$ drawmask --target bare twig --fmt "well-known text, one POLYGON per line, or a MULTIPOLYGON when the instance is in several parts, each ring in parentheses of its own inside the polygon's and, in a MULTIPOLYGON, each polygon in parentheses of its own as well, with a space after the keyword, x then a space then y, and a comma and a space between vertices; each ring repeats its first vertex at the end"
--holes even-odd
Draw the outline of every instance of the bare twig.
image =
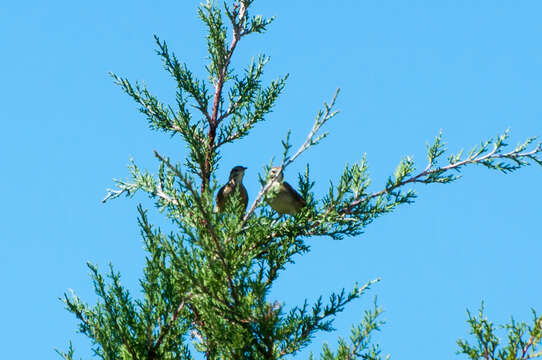
POLYGON ((111 198, 113 199, 119 197, 124 193, 127 192, 129 193, 129 189, 125 188, 117 190, 111 189, 107 189, 107 195, 100 201, 103 203, 104 203, 111 198))
POLYGON ((322 126, 324 124, 338 113, 338 111, 333 111, 332 109, 334 105, 340 89, 337 89, 330 103, 324 103, 325 110, 319 112, 314 124, 305 141, 299 148, 294 155, 283 160, 280 166, 280 171, 263 186, 248 211, 245 215, 240 227, 242 229, 264 196, 269 190, 274 182, 281 174, 284 169, 294 161, 294 160, 311 146, 315 144, 321 137, 314 139, 315 135, 322 126))

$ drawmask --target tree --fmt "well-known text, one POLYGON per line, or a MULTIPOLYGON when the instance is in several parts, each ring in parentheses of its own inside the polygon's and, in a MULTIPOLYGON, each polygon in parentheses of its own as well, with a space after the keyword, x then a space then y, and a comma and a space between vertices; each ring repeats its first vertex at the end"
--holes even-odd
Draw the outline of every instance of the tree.
MULTIPOLYGON (((188 148, 188 156, 181 164, 155 151, 159 166, 155 175, 131 162, 129 181, 117 181, 117 189, 110 189, 103 202, 125 195, 132 197, 139 189, 151 197, 158 209, 178 228, 177 232, 165 233, 151 224, 146 210, 139 205, 139 223, 147 254, 141 285, 143 297, 135 299, 121 283, 119 274, 112 266, 105 276, 93 264, 88 264, 98 299, 95 306, 87 305, 74 294, 63 296, 66 306, 79 320, 79 331, 91 339, 96 356, 103 359, 192 359, 196 352, 207 359, 277 359, 293 355, 308 344, 318 331, 332 331, 333 318, 379 279, 332 294, 326 302, 321 297, 313 305, 306 302, 289 310, 279 302, 270 301, 267 296, 274 283, 295 257, 309 253, 308 239, 319 235, 339 239, 358 235, 377 217, 391 212, 399 205, 412 203, 417 196, 410 185, 454 182, 464 167, 477 164, 509 174, 531 163, 542 165, 541 144, 534 146, 534 137, 511 149, 507 147, 508 131, 494 139, 483 142, 468 152, 448 155, 446 165, 438 165, 447 151, 440 133, 428 148, 428 162, 422 171, 417 172, 412 158, 403 158, 383 189, 372 192, 366 159, 345 167, 342 177, 332 183, 326 196, 319 198, 311 191, 314 184, 308 168, 299 178, 297 189, 307 205, 294 215, 279 215, 265 201, 277 196, 273 183, 298 156, 325 138, 320 128, 337 114, 334 106, 338 91, 318 113, 305 142, 294 152, 288 136, 282 142, 284 149, 278 171, 261 175, 261 189, 246 211, 239 196, 233 196, 222 211, 214 211, 214 195, 218 187, 215 175, 223 145, 245 137, 255 125, 264 120, 284 88, 287 76, 262 85, 261 77, 268 58, 261 55, 240 72, 232 70, 231 60, 240 41, 248 35, 264 32, 273 20, 249 14, 253 0, 242 0, 220 8, 210 0, 200 6, 199 15, 206 26, 209 61, 207 65, 208 81, 199 79, 169 49, 165 42, 156 37, 157 52, 177 86, 175 106, 162 103, 143 86, 113 74, 114 81, 138 103, 151 128, 182 138, 188 148)), ((535 351, 540 341, 541 318, 536 316, 531 327, 513 322, 509 326, 509 345, 497 353, 497 341, 491 323, 480 314, 479 318, 469 316, 469 323, 478 342, 478 347, 459 341, 461 352, 473 359, 482 358, 524 359, 541 355, 535 351)), ((354 327, 349 340, 340 339, 336 353, 325 345, 320 356, 324 359, 381 359, 380 348, 371 342, 372 331, 379 330, 381 309, 376 305, 367 311, 360 324, 354 327)), ((71 346, 67 352, 58 352, 66 359, 74 358, 71 346)))

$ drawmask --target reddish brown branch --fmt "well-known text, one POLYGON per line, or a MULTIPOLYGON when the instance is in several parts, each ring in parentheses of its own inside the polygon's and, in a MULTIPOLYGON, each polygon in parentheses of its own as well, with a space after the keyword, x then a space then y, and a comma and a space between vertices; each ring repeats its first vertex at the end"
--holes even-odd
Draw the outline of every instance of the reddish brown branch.
POLYGON ((222 119, 219 116, 219 109, 223 90, 232 56, 239 41, 243 34, 243 22, 246 14, 246 10, 242 2, 241 3, 238 15, 238 22, 233 21, 233 36, 228 53, 225 56, 223 65, 218 76, 217 82, 215 86, 215 92, 213 102, 212 113, 210 118, 208 118, 209 125, 207 149, 202 170, 202 176, 201 193, 203 193, 207 187, 210 180, 211 166, 211 157, 213 152, 216 147, 215 143, 217 127, 222 119))
POLYGON ((155 354, 158 349, 163 341, 164 338, 167 334, 177 319, 185 305, 185 300, 183 300, 176 309, 172 315, 170 321, 162 328, 159 336, 156 342, 151 351, 151 354, 155 354))

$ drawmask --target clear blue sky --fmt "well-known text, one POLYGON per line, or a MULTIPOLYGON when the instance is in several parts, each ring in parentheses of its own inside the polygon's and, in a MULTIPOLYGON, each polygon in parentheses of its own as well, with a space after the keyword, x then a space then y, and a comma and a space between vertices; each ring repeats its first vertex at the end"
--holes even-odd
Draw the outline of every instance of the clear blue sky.
MULTIPOLYGON (((95 301, 85 264, 88 260, 104 268, 111 261, 135 294, 144 256, 136 220, 136 204, 147 200, 141 195, 134 200, 121 199, 104 205, 100 203, 113 178, 126 178, 129 158, 154 171, 153 148, 180 159, 186 154, 181 140, 150 132, 136 105, 111 82, 108 70, 135 80, 143 80, 161 99, 172 99, 174 86, 154 52, 153 34, 157 34, 200 75, 206 58, 203 28, 196 16, 197 1, 100 1, 8 2, 0 3, 0 32, 2 36, 2 68, 0 152, 3 164, 0 251, 2 282, 0 338, 5 359, 55 359, 54 347, 64 348, 72 338, 78 354, 89 359, 88 341, 75 333, 77 323, 57 299, 71 287, 90 304, 95 301)), ((318 108, 340 86, 340 115, 326 127, 332 133, 325 142, 302 156, 285 174, 292 181, 308 161, 318 182, 315 191, 322 195, 330 179, 336 179, 347 161, 354 162, 367 152, 375 191, 380 189, 402 156, 412 155, 420 168, 425 165, 425 145, 442 129, 452 151, 468 148, 511 127, 513 145, 531 135, 542 135, 542 26, 540 1, 258 1, 257 12, 278 17, 266 35, 249 37, 241 46, 233 64, 243 64, 261 51, 272 57, 266 73, 268 80, 290 72, 288 85, 274 112, 248 138, 225 148, 218 176, 225 179, 231 166, 241 163, 249 168, 245 180, 252 199, 258 191, 257 171, 281 150, 280 140, 290 127, 296 146, 305 138, 318 108)), ((311 349, 317 351, 324 340, 334 345, 337 334, 345 334, 377 294, 387 322, 378 338, 385 352, 398 359, 457 359, 455 340, 468 335, 465 309, 475 310, 484 299, 489 317, 500 323, 512 315, 521 320, 530 320, 529 307, 542 311, 541 167, 531 167, 509 176, 479 168, 468 169, 455 185, 418 187, 419 200, 373 223, 362 236, 338 242, 323 238, 309 240, 313 251, 290 267, 278 282, 272 296, 290 305, 381 276, 383 280, 364 299, 353 304, 335 322, 338 332, 317 337, 311 349)))

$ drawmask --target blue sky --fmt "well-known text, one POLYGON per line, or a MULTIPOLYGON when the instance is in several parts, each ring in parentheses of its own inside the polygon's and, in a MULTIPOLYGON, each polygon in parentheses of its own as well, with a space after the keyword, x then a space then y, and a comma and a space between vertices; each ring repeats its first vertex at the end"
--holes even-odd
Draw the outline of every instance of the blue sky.
MULTIPOLYGON (((202 74, 206 54, 203 28, 196 16, 197 1, 97 1, 89 2, 1 2, 0 7, 0 31, 3 35, 0 66, 2 70, 0 151, 3 161, 0 254, 2 320, 0 331, 5 358, 57 359, 53 347, 64 348, 72 338, 79 355, 90 359, 88 341, 75 333, 77 323, 57 299, 71 287, 90 304, 95 301, 85 264, 89 260, 103 268, 111 261, 122 274, 124 282, 135 293, 144 255, 136 220, 136 203, 149 204, 143 196, 100 204, 113 178, 126 178, 129 158, 154 171, 153 148, 180 160, 186 151, 179 139, 151 132, 135 104, 112 83, 109 70, 133 80, 143 80, 161 99, 172 100, 174 87, 154 52, 153 34, 157 34, 198 74, 202 74)), ((288 84, 273 113, 247 138, 225 148, 218 178, 225 178, 233 165, 242 164, 248 167, 245 182, 252 199, 258 191, 257 171, 281 150, 280 140, 290 128, 294 145, 299 145, 308 133, 317 110, 340 87, 339 114, 326 128, 331 134, 321 145, 307 152, 287 170, 286 179, 292 181, 308 162, 318 182, 314 190, 322 196, 330 179, 337 179, 346 161, 352 163, 367 153, 375 191, 380 189, 402 156, 412 155, 421 169, 425 164, 425 145, 442 129, 452 151, 470 147, 511 127, 513 145, 529 136, 542 135, 542 43, 541 3, 536 1, 295 1, 258 1, 254 11, 277 18, 266 35, 249 37, 241 44, 233 65, 242 65, 261 52, 272 57, 266 72, 267 81, 289 72, 288 84)), ((377 295, 387 323, 376 338, 391 358, 444 359, 457 358, 455 340, 467 337, 466 309, 476 310, 484 299, 489 317, 500 323, 512 317, 529 321, 531 307, 542 311, 541 269, 542 241, 540 234, 542 168, 531 167, 509 176, 479 168, 466 169, 463 179, 451 185, 418 186, 419 200, 371 224, 361 236, 337 242, 323 238, 310 240, 313 252, 297 261, 279 280, 271 296, 290 305, 382 276, 382 282, 338 317, 335 325, 340 331, 316 337, 309 350, 317 351, 324 340, 334 346, 337 335, 344 335, 377 295)), ((154 222, 163 221, 154 213, 154 222)))

